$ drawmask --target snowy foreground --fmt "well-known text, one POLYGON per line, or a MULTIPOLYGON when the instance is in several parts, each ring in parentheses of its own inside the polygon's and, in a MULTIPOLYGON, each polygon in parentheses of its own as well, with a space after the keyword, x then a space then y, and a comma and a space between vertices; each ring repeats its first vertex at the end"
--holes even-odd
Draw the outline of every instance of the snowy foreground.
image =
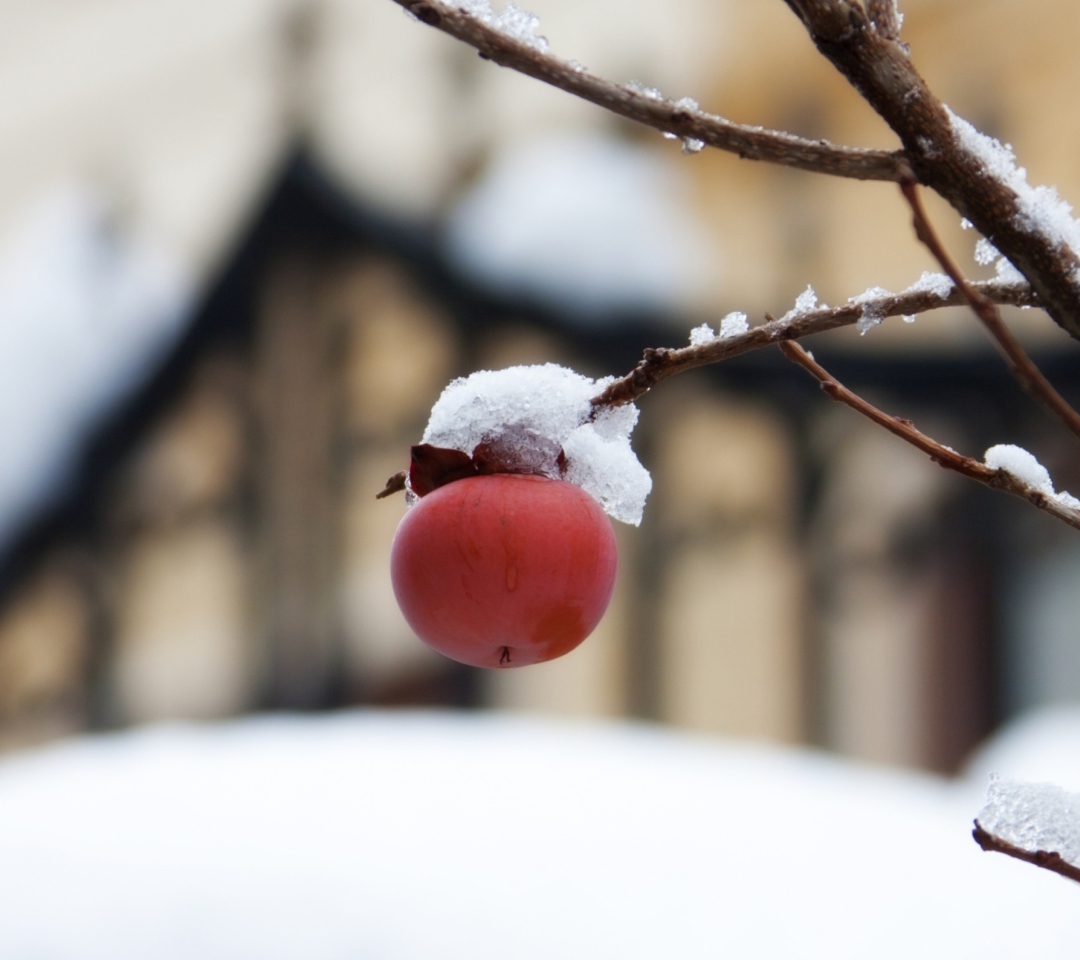
POLYGON ((807 752, 703 740, 633 725, 573 725, 492 715, 354 713, 320 718, 266 718, 208 727, 172 727, 78 740, 0 761, 0 956, 7 960, 87 958, 178 960, 490 958, 894 958, 1075 958, 1080 927, 1080 885, 976 847, 969 831, 985 791, 987 766, 1021 778, 1055 779, 1074 790, 1080 765, 1080 718, 1060 714, 1006 732, 958 783, 861 768, 807 752))

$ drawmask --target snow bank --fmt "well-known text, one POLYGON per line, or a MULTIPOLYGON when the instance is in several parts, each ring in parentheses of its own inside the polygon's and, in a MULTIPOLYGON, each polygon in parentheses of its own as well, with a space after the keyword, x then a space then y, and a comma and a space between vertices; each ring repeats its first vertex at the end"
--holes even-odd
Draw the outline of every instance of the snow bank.
POLYGON ((908 960, 914 957, 1073 958, 1080 921, 1080 894, 1065 880, 978 849, 969 837, 977 792, 927 777, 868 770, 802 751, 700 740, 639 726, 573 726, 492 715, 358 714, 316 718, 268 718, 206 728, 164 728, 92 738, 6 759, 0 772, 0 957, 64 960, 202 960, 330 958, 513 960, 749 957, 908 960))

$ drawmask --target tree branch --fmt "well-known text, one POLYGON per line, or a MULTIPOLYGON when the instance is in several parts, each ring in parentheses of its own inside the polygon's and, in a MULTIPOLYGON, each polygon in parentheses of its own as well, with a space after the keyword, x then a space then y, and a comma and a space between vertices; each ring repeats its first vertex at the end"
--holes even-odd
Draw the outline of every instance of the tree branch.
POLYGON ((901 19, 897 7, 896 0, 866 0, 866 7, 868 16, 879 34, 890 39, 898 40, 900 36, 901 19))
POLYGON ((987 146, 934 96, 912 64, 906 47, 897 39, 877 30, 867 11, 858 0, 784 0, 805 25, 819 51, 830 60, 898 135, 918 181, 934 190, 964 216, 1029 280, 1049 315, 1075 338, 1080 339, 1080 257, 1058 230, 1043 223, 1018 191, 1032 192, 1017 171, 1013 177, 1002 174, 997 163, 987 164, 987 146))
POLYGON ((1001 853, 1056 873, 1074 881, 1080 882, 1080 869, 1066 861, 1057 852, 1029 851, 1014 845, 986 831, 976 819, 972 833, 976 842, 984 851, 1001 853))
POLYGON ((591 74, 583 68, 512 37, 478 19, 452 3, 441 0, 393 0, 418 19, 476 48, 482 57, 559 88, 624 117, 687 140, 696 141, 743 157, 830 175, 865 180, 898 181, 904 153, 841 146, 753 126, 737 124, 698 109, 691 101, 672 101, 629 85, 619 85, 591 74))
MULTIPOLYGON (((677 373, 717 362, 781 341, 793 340, 856 323, 865 316, 880 318, 903 315, 914 315, 947 306, 959 306, 966 302, 961 291, 954 286, 946 296, 927 290, 911 290, 870 300, 859 299, 834 308, 821 308, 759 325, 740 335, 716 339, 700 345, 678 349, 649 348, 633 371, 611 384, 591 402, 595 406, 618 406, 638 399, 658 383, 677 373)), ((972 286, 994 302, 1027 306, 1035 305, 1037 301, 1027 284, 1009 284, 999 281, 987 281, 972 286)))
POLYGON ((931 252, 984 325, 1008 364, 1012 375, 1047 408, 1080 440, 1080 416, 1057 391, 1033 362, 1004 322, 996 305, 968 281, 937 235, 923 208, 914 176, 902 178, 900 188, 912 211, 915 231, 918 238, 931 252))
POLYGON ((839 383, 800 346, 790 342, 780 342, 779 347, 787 358, 805 369, 821 383, 822 390, 833 399, 847 405, 872 421, 923 452, 942 467, 959 473, 990 487, 1019 497, 1075 528, 1080 529, 1080 511, 1066 504, 1056 496, 1051 496, 1025 483, 1004 469, 993 469, 978 461, 958 453, 917 430, 911 421, 884 413, 839 383))

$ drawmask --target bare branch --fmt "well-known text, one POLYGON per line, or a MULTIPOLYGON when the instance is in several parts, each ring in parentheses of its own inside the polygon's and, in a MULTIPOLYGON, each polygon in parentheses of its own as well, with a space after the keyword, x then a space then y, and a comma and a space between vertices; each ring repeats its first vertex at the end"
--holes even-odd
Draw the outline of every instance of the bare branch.
POLYGON ((917 430, 911 421, 884 413, 839 383, 797 343, 783 342, 778 345, 787 358, 805 369, 821 383, 822 390, 833 399, 845 404, 923 452, 942 467, 960 473, 985 485, 1021 498, 1075 528, 1080 529, 1080 511, 1068 505, 1059 497, 1049 495, 1025 483, 1004 469, 993 469, 974 459, 960 454, 917 430))
MULTIPOLYGON (((961 291, 955 287, 945 296, 926 290, 914 290, 870 300, 851 301, 835 308, 821 308, 778 320, 771 320, 739 335, 716 339, 700 345, 678 349, 650 348, 635 369, 610 385, 592 401, 595 406, 616 406, 634 401, 664 379, 687 370, 714 363, 781 341, 793 340, 856 323, 865 315, 883 318, 902 315, 914 315, 947 306, 959 306, 966 302, 961 291)), ((1024 306, 1036 305, 1037 301, 1028 285, 989 281, 972 285, 985 296, 996 302, 1024 306)))
POLYGON ((418 19, 476 48, 483 57, 559 88, 624 117, 687 140, 694 140, 743 157, 830 175, 865 180, 898 181, 904 153, 841 146, 753 126, 737 124, 682 103, 651 96, 630 85, 620 85, 594 75, 569 62, 520 41, 480 21, 452 3, 441 0, 394 0, 418 19))
POLYGON ((918 181, 936 191, 975 226, 1030 282, 1050 316, 1075 338, 1080 339, 1080 256, 1055 231, 1041 228, 1024 207, 1014 185, 992 171, 979 151, 963 143, 951 112, 932 93, 914 67, 902 42, 876 30, 865 7, 857 0, 785 0, 807 28, 817 48, 843 74, 898 135, 918 181))
POLYGON ((900 181, 900 189, 912 210, 915 230, 918 238, 931 252, 962 293, 974 312, 984 325, 1007 362, 1014 377, 1039 400, 1080 440, 1080 416, 1054 388, 1030 358, 1004 322, 996 305, 968 281, 937 235, 924 210, 914 177, 905 178, 900 181))
POLYGON ((984 851, 1001 853, 1056 873, 1074 881, 1080 882, 1080 869, 1066 861, 1057 852, 1029 851, 1016 846, 985 830, 976 819, 972 833, 974 839, 984 851))

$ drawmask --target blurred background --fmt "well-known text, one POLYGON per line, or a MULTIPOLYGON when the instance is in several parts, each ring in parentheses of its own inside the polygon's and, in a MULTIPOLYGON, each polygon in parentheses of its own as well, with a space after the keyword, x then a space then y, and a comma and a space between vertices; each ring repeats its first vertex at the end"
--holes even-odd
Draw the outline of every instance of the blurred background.
MULTIPOLYGON (((714 151, 684 157, 675 143, 489 63, 383 0, 6 0, 0 11, 0 748, 11 749, 90 729, 272 710, 325 710, 349 705, 495 707, 571 716, 644 718, 696 731, 823 746, 853 758, 951 772, 997 724, 1027 707, 1080 700, 1080 538, 1054 520, 951 475, 821 395, 806 375, 767 350, 667 382, 644 401, 635 444, 655 483, 641 528, 619 527, 622 570, 613 606, 595 635, 571 656, 531 669, 485 674, 447 662, 417 642, 395 608, 387 552, 405 504, 373 497, 406 461, 444 384, 477 368, 557 361, 593 376, 625 374, 647 346, 683 345, 692 327, 735 310, 781 316, 807 286, 834 304, 876 285, 899 291, 931 268, 896 189, 757 165, 714 151)), ((616 81, 637 81, 735 120, 861 146, 895 147, 891 133, 818 55, 785 4, 709 0, 529 0, 554 51, 616 81)), ((1080 123, 1061 92, 1080 88, 1080 8, 1063 0, 905 0, 904 36, 930 85, 958 114, 1014 147, 1031 180, 1080 197, 1080 123)), ((1048 466, 1058 488, 1080 492, 1080 460, 1063 433, 1013 384, 974 319, 959 309, 816 338, 814 354, 851 386, 955 448, 979 457, 991 443, 1020 443, 1048 466)), ((1080 379, 1078 346, 1037 310, 1007 317, 1049 375, 1067 393, 1080 379)), ((970 259, 977 239, 944 204, 931 203, 932 219, 974 277, 994 274, 970 259)))

